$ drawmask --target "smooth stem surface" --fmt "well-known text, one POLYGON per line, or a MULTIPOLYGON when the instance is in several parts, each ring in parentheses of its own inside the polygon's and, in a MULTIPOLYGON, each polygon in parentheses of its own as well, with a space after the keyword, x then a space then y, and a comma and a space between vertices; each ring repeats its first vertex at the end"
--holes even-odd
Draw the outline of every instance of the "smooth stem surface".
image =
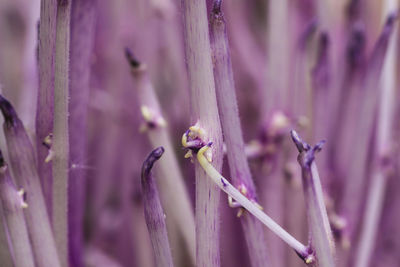
POLYGON ((297 133, 292 130, 291 133, 292 138, 299 152, 298 160, 302 170, 302 176, 303 188, 305 197, 309 228, 311 236, 311 246, 315 253, 318 266, 331 267, 335 266, 334 257, 334 243, 330 226, 324 201, 324 198, 321 184, 315 160, 315 153, 322 149, 323 142, 318 143, 315 147, 311 148, 308 144, 301 140, 297 133))
MULTIPOLYGON (((223 132, 227 149, 227 154, 232 182, 236 187, 243 186, 248 190, 250 198, 257 199, 255 187, 252 178, 246 155, 244 152, 245 148, 240 122, 231 62, 229 46, 224 16, 221 10, 221 1, 214 1, 214 5, 211 14, 210 22, 211 26, 211 44, 214 61, 214 74, 217 98, 219 110, 223 132)), ((268 266, 267 248, 261 223, 253 216, 244 215, 241 222, 248 249, 249 257, 253 267, 258 266, 268 266)))
MULTIPOLYGON (((219 170, 221 169, 223 153, 222 146, 222 137, 217 105, 211 55, 206 5, 206 1, 182 0, 185 51, 190 91, 190 103, 192 111, 192 122, 198 122, 200 126, 205 129, 208 138, 214 141, 213 158, 213 165, 219 170)), ((211 266, 216 267, 220 266, 219 239, 219 234, 220 230, 218 208, 220 197, 220 193, 217 187, 208 179, 206 174, 199 164, 195 164, 196 188, 196 208, 195 212, 196 228, 196 263, 197 267, 211 266)))
POLYGON ((45 160, 49 152, 48 148, 43 144, 44 140, 49 134, 53 132, 54 91, 54 70, 56 31, 57 0, 41 0, 40 22, 39 29, 38 72, 39 70, 39 82, 36 117, 36 143, 38 163, 38 170, 41 181, 46 204, 50 216, 51 218, 52 206, 52 162, 46 163, 45 160))
POLYGON ((344 195, 341 210, 342 214, 348 218, 350 237, 354 235, 356 227, 360 221, 360 208, 363 198, 362 185, 367 175, 366 170, 366 164, 368 155, 368 151, 370 139, 373 132, 374 120, 379 97, 378 92, 379 83, 382 71, 382 68, 388 45, 396 20, 396 14, 391 14, 387 19, 380 36, 375 46, 367 67, 361 96, 363 100, 360 104, 360 111, 358 124, 354 132, 352 144, 344 149, 343 153, 344 157, 351 157, 346 167, 346 174, 347 180, 344 189, 344 195))
POLYGON ((136 83, 139 101, 143 110, 144 106, 153 115, 146 118, 143 126, 149 138, 151 144, 153 148, 161 146, 165 147, 165 153, 159 164, 160 173, 164 178, 159 181, 161 202, 165 210, 168 215, 166 219, 169 237, 176 266, 182 260, 184 261, 185 254, 189 254, 193 265, 195 264, 195 229, 194 216, 191 205, 191 201, 187 192, 177 159, 174 153, 174 148, 170 140, 171 140, 163 118, 159 103, 145 65, 138 62, 128 50, 127 54, 131 67, 132 75, 136 83))
POLYGON ((289 0, 281 0, 279 1, 268 1, 268 33, 267 38, 268 63, 267 74, 267 87, 264 91, 262 110, 263 114, 266 115, 270 112, 272 108, 285 108, 288 98, 288 83, 289 79, 288 75, 289 71, 289 46, 290 41, 289 34, 289 0))
POLYGON ((16 182, 16 185, 23 188, 26 192, 26 202, 29 203, 29 208, 25 209, 24 213, 33 250, 37 267, 46 267, 50 266, 59 267, 61 266, 59 261, 55 243, 42 191, 39 177, 37 171, 33 147, 21 121, 18 117, 14 109, 8 101, 0 95, 0 108, 5 119, 4 128, 3 126, 7 144, 10 162, 16 182))
MULTIPOLYGON (((396 49, 397 33, 393 37, 390 41, 383 68, 382 79, 380 85, 382 91, 380 99, 377 127, 376 142, 376 149, 378 156, 375 160, 375 165, 372 176, 371 184, 369 190, 363 223, 355 258, 355 267, 365 267, 369 266, 370 261, 374 253, 373 252, 378 231, 378 227, 383 208, 383 202, 386 190, 387 181, 388 175, 386 166, 383 166, 386 159, 390 144, 392 140, 393 117, 395 109, 396 67, 396 49)), ((398 1, 388 0, 385 3, 385 14, 396 11, 398 7, 398 1)))
POLYGON ((197 159, 199 163, 207 174, 211 179, 206 180, 212 180, 213 184, 214 183, 222 190, 236 201, 249 212, 262 222, 266 226, 273 232, 278 236, 292 248, 303 257, 308 257, 308 248, 301 243, 292 236, 287 232, 278 224, 274 221, 267 215, 253 202, 248 199, 231 184, 212 166, 204 155, 205 151, 210 148, 208 145, 200 149, 197 155, 197 159))
POLYGON ((83 266, 83 222, 85 197, 86 179, 86 170, 82 167, 87 164, 87 121, 89 97, 89 85, 94 34, 95 18, 96 0, 77 0, 72 2, 71 13, 71 42, 70 65, 70 91, 69 114, 69 142, 70 146, 69 163, 70 168, 69 175, 68 198, 69 199, 68 210, 68 223, 69 259, 71 266, 78 267, 83 266))
POLYGON ((34 267, 34 259, 29 238, 26 224, 23 212, 23 208, 26 203, 23 202, 23 195, 21 195, 15 187, 9 173, 8 167, 4 162, 3 157, 0 150, 0 197, 4 223, 6 224, 9 238, 9 247, 12 254, 15 267, 34 267))
POLYGON ((152 151, 143 164, 141 180, 144 205, 144 211, 146 222, 154 252, 156 266, 172 267, 173 266, 171 253, 168 238, 164 212, 160 201, 156 184, 151 171, 154 163, 161 157, 164 152, 164 147, 158 147, 152 151))
POLYGON ((57 14, 55 66, 54 113, 53 146, 54 155, 53 162, 53 206, 52 219, 55 238, 61 262, 63 267, 68 267, 68 177, 69 167, 69 143, 68 120, 69 75, 69 60, 70 38, 70 26, 71 4, 71 0, 58 0, 57 14))

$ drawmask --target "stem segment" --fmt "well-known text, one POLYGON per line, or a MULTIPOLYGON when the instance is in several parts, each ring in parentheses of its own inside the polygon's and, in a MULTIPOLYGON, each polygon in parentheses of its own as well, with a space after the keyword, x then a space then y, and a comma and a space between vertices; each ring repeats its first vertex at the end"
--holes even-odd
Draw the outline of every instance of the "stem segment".
POLYGON ((325 205, 324 202, 324 198, 321 184, 316 164, 314 161, 315 157, 315 153, 321 150, 322 146, 325 142, 323 141, 319 143, 313 148, 302 140, 293 129, 291 133, 292 138, 299 152, 298 160, 302 170, 303 187, 305 196, 311 239, 311 247, 315 251, 318 264, 325 267, 333 267, 335 266, 333 254, 334 254, 334 243, 325 205))
POLYGON ((278 236, 299 254, 303 259, 307 261, 311 260, 309 251, 308 247, 304 245, 292 236, 287 232, 278 224, 274 221, 260 209, 260 207, 246 197, 240 192, 225 178, 212 166, 207 158, 204 154, 211 146, 212 144, 211 142, 200 149, 197 154, 197 159, 200 165, 211 179, 220 189, 226 193, 236 201, 249 212, 255 216, 258 219, 273 232, 278 236))
POLYGON ((1 150, 0 152, 0 199, 3 212, 4 223, 6 224, 9 236, 9 247, 12 252, 15 267, 34 267, 34 259, 29 238, 26 224, 23 212, 23 208, 27 208, 26 204, 23 199, 24 196, 23 191, 18 191, 15 187, 10 176, 8 168, 5 162, 1 150))
POLYGON ((69 144, 68 121, 69 74, 69 60, 70 38, 70 28, 71 0, 58 0, 56 34, 55 63, 54 111, 53 140, 52 148, 54 152, 53 165, 53 206, 52 219, 56 242, 62 264, 63 267, 68 267, 68 218, 67 214, 68 206, 68 183, 69 161, 69 144))
POLYGON ((172 267, 173 265, 165 221, 165 216, 159 199, 157 187, 151 172, 154 163, 159 160, 164 152, 164 147, 158 147, 150 153, 145 162, 143 163, 141 180, 144 203, 144 211, 148 229, 154 252, 156 266, 161 266, 172 267))
POLYGON ((72 2, 71 13, 71 43, 70 66, 70 91, 69 114, 69 144, 70 148, 69 161, 69 165, 71 168, 69 172, 68 201, 68 228, 69 256, 70 266, 79 267, 83 266, 83 222, 85 197, 86 179, 86 171, 84 167, 86 163, 87 155, 87 123, 88 107, 90 86, 89 86, 91 58, 93 46, 95 19, 96 0, 76 0, 72 2))
MULTIPOLYGON (((213 164, 219 170, 221 169, 223 152, 222 147, 222 137, 215 92, 215 88, 212 64, 206 5, 206 1, 202 0, 197 1, 189 0, 183 0, 182 5, 183 9, 184 39, 190 91, 190 102, 192 109, 192 121, 197 122, 205 129, 209 138, 215 142, 213 154, 213 164)), ((199 164, 195 164, 196 184, 196 209, 195 213, 196 227, 196 263, 197 267, 212 266, 216 267, 220 266, 219 240, 219 222, 218 207, 220 195, 219 191, 206 176, 206 174, 199 164)))
POLYGON ((165 147, 165 152, 163 158, 159 163, 160 173, 165 179, 160 179, 160 192, 161 202, 165 210, 168 215, 166 219, 168 231, 175 262, 178 265, 188 257, 183 254, 189 254, 193 265, 195 264, 195 227, 193 211, 191 205, 189 196, 184 184, 184 180, 176 157, 173 151, 173 147, 161 110, 156 94, 145 65, 141 63, 127 50, 126 54, 131 67, 132 75, 135 81, 138 92, 138 97, 142 110, 142 114, 145 121, 141 129, 146 131, 153 148, 160 146, 165 147))
POLYGON ((49 220, 37 170, 33 147, 21 121, 18 117, 14 109, 8 101, 4 97, 0 95, 0 108, 5 119, 4 127, 4 131, 6 138, 11 166, 18 186, 23 188, 27 193, 26 197, 29 207, 24 213, 33 250, 37 267, 45 267, 49 266, 60 267, 60 265, 51 227, 49 220))
MULTIPOLYGON (((214 63, 214 74, 217 98, 223 132, 227 149, 227 153, 231 176, 233 184, 238 187, 246 188, 249 198, 253 199, 257 199, 255 186, 250 171, 246 156, 243 152, 245 148, 240 122, 235 90, 229 46, 224 16, 221 10, 221 0, 216 0, 213 4, 210 21, 211 27, 211 41, 214 63)), ((252 216, 245 215, 241 221, 243 230, 247 244, 250 258, 253 267, 258 266, 268 266, 267 249, 262 226, 258 220, 252 216)))
POLYGON ((36 117, 36 143, 38 159, 38 170, 41 181, 46 204, 50 216, 51 218, 52 206, 52 184, 53 180, 52 175, 52 163, 50 162, 46 163, 45 160, 50 150, 43 143, 45 139, 53 130, 54 95, 54 72, 55 50, 56 23, 57 9, 57 0, 41 0, 41 6, 39 32, 39 53, 38 57, 39 63, 38 67, 39 71, 39 84, 36 117))

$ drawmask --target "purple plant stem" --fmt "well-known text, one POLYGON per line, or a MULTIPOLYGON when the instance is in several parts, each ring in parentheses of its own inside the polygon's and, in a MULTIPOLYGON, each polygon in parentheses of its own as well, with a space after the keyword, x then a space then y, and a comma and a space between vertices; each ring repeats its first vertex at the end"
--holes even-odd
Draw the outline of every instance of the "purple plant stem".
POLYGON ((0 153, 0 198, 3 218, 9 235, 9 248, 12 253, 15 267, 34 267, 34 259, 29 238, 26 224, 23 212, 23 196, 19 194, 19 193, 11 179, 7 164, 5 163, 1 150, 0 153))
POLYGON ((289 77, 289 56, 290 51, 289 47, 289 30, 290 32, 289 23, 289 0, 283 0, 279 1, 268 1, 268 33, 267 46, 268 56, 267 83, 267 90, 265 90, 263 98, 264 102, 262 106, 263 111, 262 112, 264 116, 268 115, 272 108, 283 108, 288 99, 289 77))
POLYGON ((291 133, 292 138, 299 152, 298 160, 302 170, 302 175, 303 187, 306 203, 307 214, 309 226, 311 242, 311 247, 315 252, 318 266, 331 267, 335 266, 333 254, 334 254, 334 243, 325 205, 321 183, 315 161, 315 153, 321 150, 324 141, 319 143, 314 147, 312 148, 299 137, 296 132, 292 130, 291 133))
MULTIPOLYGON (((9 250, 8 243, 8 236, 7 227, 5 221, 2 219, 0 219, 0 261, 3 265, 8 266, 12 266, 13 262, 11 254, 9 250)), ((3 212, 1 208, 0 211, 0 218, 3 218, 3 212)))
POLYGON ((105 253, 101 250, 97 248, 94 247, 90 247, 86 249, 85 257, 84 262, 85 260, 85 266, 90 267, 122 267, 123 265, 121 264, 115 259, 105 253))
POLYGON ((307 102, 308 77, 310 70, 310 58, 308 50, 309 50, 310 41, 316 33, 317 23, 315 19, 309 21, 303 29, 301 29, 301 33, 298 39, 298 44, 296 48, 294 62, 295 66, 294 71, 294 77, 291 81, 290 87, 291 89, 290 94, 291 96, 289 102, 288 108, 291 114, 295 114, 300 117, 301 116, 305 116, 307 111, 303 104, 307 102))
POLYGON ((60 259, 63 267, 68 267, 68 193, 69 159, 69 141, 68 118, 69 79, 70 30, 71 8, 72 0, 58 0, 57 13, 55 60, 54 105, 54 113, 53 136, 52 150, 54 151, 53 164, 53 206, 52 219, 54 234, 60 259))
POLYGON ((6 138, 11 166, 18 186, 23 188, 27 193, 26 197, 30 207, 24 211, 25 217, 32 246, 35 257, 36 266, 41 267, 52 266, 57 267, 61 266, 59 261, 54 239, 40 183, 40 180, 37 172, 33 146, 32 145, 21 121, 18 117, 14 109, 8 101, 2 96, 0 96, 0 108, 5 119, 4 127, 4 131, 6 138))
MULTIPOLYGON (((189 0, 182 0, 185 51, 190 91, 190 103, 192 110, 192 120, 193 124, 198 122, 200 127, 204 128, 209 139, 213 141, 213 164, 217 170, 221 171, 223 154, 222 145, 222 136, 215 92, 215 88, 212 65, 210 44, 207 15, 206 4, 204 0, 197 1, 189 0)), ((195 164, 196 188, 196 208, 195 212, 196 230, 196 267, 212 266, 216 267, 220 266, 219 239, 219 218, 218 209, 220 194, 218 189, 207 176, 205 172, 197 162, 195 164)))
POLYGON ((313 118, 311 119, 313 128, 313 133, 314 139, 324 137, 326 136, 326 124, 329 123, 329 117, 327 113, 327 108, 329 100, 330 82, 330 68, 329 49, 330 41, 327 33, 323 32, 319 35, 318 45, 318 49, 316 63, 312 71, 311 78, 312 82, 313 98, 313 118))
MULTIPOLYGON (((329 160, 337 173, 344 170, 338 170, 338 167, 343 166, 342 155, 337 150, 347 144, 351 144, 350 138, 352 135, 346 129, 351 128, 354 121, 354 117, 357 113, 356 109, 359 101, 357 93, 360 88, 360 80, 365 60, 365 41, 366 43, 365 31, 358 25, 354 25, 349 35, 347 47, 344 55, 346 62, 341 79, 337 96, 332 98, 331 100, 337 102, 331 105, 336 108, 332 112, 332 122, 329 131, 329 140, 334 140, 328 146, 329 156, 329 160)), ((341 182, 341 179, 337 179, 336 183, 341 182)), ((333 198, 337 198, 334 194, 333 198)))
MULTIPOLYGON (((254 185, 245 153, 243 152, 245 147, 241 128, 235 90, 229 46, 224 16, 221 10, 221 0, 214 1, 210 17, 211 45, 213 51, 214 67, 214 74, 217 98, 223 132, 226 146, 227 146, 227 153, 231 176, 234 186, 244 186, 248 191, 248 197, 252 199, 257 199, 256 190, 254 185)), ((265 241, 262 224, 254 217, 245 214, 241 220, 242 227, 245 237, 252 266, 268 266, 267 247, 265 241)))
POLYGON ((164 212, 159 197, 158 190, 151 171, 154 163, 159 160, 164 152, 164 147, 158 147, 151 152, 143 164, 142 169, 141 180, 144 205, 144 213, 154 253, 156 266, 162 266, 171 267, 173 266, 171 253, 168 238, 164 212))
POLYGON ((231 40, 230 47, 237 51, 236 55, 238 63, 237 65, 245 74, 249 76, 256 86, 257 95, 261 95, 261 93, 264 89, 266 66, 265 60, 266 54, 261 45, 257 43, 254 37, 251 33, 250 23, 246 16, 249 12, 248 9, 249 3, 242 1, 227 1, 225 4, 225 11, 227 20, 230 22, 230 27, 227 29, 231 40))
POLYGON ((71 41, 70 64, 70 79, 69 124, 69 140, 70 146, 69 165, 72 169, 69 171, 68 206, 68 221, 69 261, 72 266, 79 267, 83 266, 82 252, 83 250, 83 221, 85 197, 86 179, 86 172, 84 167, 86 163, 87 153, 87 116, 89 97, 89 89, 90 61, 92 53, 95 21, 95 8, 96 0, 76 0, 72 2, 71 17, 71 41))
MULTIPOLYGON (((146 123, 148 137, 153 148, 160 146, 165 147, 165 154, 163 158, 160 162, 160 172, 165 178, 160 181, 160 197, 167 214, 167 223, 168 231, 176 265, 183 264, 184 258, 188 253, 193 265, 195 262, 195 228, 194 217, 189 197, 183 181, 184 181, 177 159, 173 152, 173 146, 167 129, 155 121, 153 126, 148 120, 146 123)), ((161 117, 162 112, 145 64, 142 64, 135 59, 128 49, 126 53, 131 67, 132 75, 136 83, 137 95, 141 106, 146 107, 156 115, 161 117)))
POLYGON ((40 177, 47 208, 51 219, 52 209, 52 163, 50 162, 46 163, 45 160, 50 150, 43 144, 44 140, 49 134, 53 132, 53 128, 54 96, 54 72, 56 28, 57 0, 41 0, 41 6, 39 32, 39 45, 38 60, 39 84, 36 115, 36 143, 38 164, 37 162, 39 177, 40 177))
MULTIPOLYGON (((142 199, 143 201, 143 196, 141 192, 140 179, 137 179, 137 183, 135 180, 134 188, 134 202, 132 208, 132 222, 131 227, 132 231, 131 237, 135 246, 134 248, 135 252, 135 262, 136 266, 147 266, 151 267, 155 266, 154 261, 154 256, 151 243, 146 224, 143 211, 143 206, 142 199)), ((140 172, 136 176, 140 178, 140 172)))
POLYGON ((351 239, 360 220, 360 208, 363 198, 362 184, 365 180, 366 172, 366 167, 368 152, 368 144, 371 138, 376 108, 379 97, 378 88, 382 70, 383 63, 391 34, 396 20, 395 16, 392 15, 387 19, 381 35, 377 42, 368 64, 365 75, 363 92, 360 96, 363 100, 360 105, 359 121, 353 135, 352 144, 348 147, 344 147, 343 155, 351 155, 351 157, 345 166, 347 180, 344 189, 344 193, 340 208, 341 212, 348 220, 348 230, 351 239))
MULTIPOLYGON (((378 115, 376 139, 376 146, 375 150, 377 154, 372 173, 371 183, 368 194, 363 223, 356 253, 354 266, 359 267, 368 266, 372 257, 376 239, 378 232, 378 224, 382 214, 384 198, 386 192, 387 180, 391 170, 390 148, 392 143, 392 128, 395 111, 396 57, 396 49, 395 44, 398 39, 396 33, 390 41, 383 66, 382 79, 380 85, 381 91, 378 115)), ((385 1, 387 9, 391 12, 397 9, 398 5, 393 1, 385 1)))

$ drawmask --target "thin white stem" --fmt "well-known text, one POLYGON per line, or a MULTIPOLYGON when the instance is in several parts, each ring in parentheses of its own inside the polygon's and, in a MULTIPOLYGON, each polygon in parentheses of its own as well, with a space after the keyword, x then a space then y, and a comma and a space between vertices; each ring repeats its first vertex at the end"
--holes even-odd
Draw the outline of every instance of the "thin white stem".
POLYGON ((225 178, 212 166, 204 155, 204 153, 211 147, 208 145, 203 147, 198 151, 197 156, 198 161, 203 169, 216 185, 223 191, 231 197, 249 212, 257 218, 266 226, 273 232, 278 236, 292 248, 302 256, 308 256, 308 248, 283 229, 283 228, 267 215, 253 202, 252 202, 241 193, 225 178))

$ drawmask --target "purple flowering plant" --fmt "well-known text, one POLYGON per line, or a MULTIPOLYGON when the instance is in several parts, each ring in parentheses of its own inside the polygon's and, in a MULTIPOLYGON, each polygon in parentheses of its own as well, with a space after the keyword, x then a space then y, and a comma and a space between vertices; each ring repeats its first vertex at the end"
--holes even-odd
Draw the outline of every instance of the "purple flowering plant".
POLYGON ((134 266, 147 267, 294 266, 347 267, 398 266, 400 251, 400 142, 400 74, 399 0, 251 0, 129 0, 104 1, 94 0, 1 0, 0 5, 0 110, 4 119, 0 145, 0 267, 111 267, 134 266))

